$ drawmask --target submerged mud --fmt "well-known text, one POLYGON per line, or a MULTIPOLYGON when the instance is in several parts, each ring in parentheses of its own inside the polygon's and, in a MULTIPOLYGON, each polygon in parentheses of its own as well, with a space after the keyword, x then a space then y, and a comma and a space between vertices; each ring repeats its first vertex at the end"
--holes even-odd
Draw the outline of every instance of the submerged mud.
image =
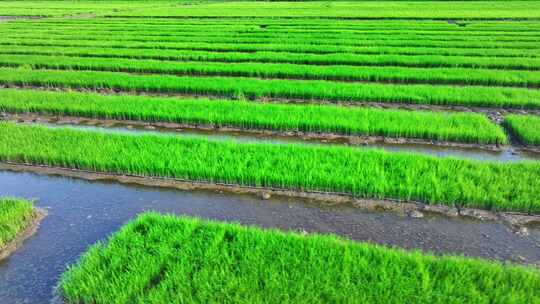
POLYGON ((338 205, 314 204, 310 200, 276 196, 264 199, 257 195, 220 193, 217 189, 210 191, 185 191, 169 188, 156 188, 134 185, 125 185, 108 181, 88 181, 78 178, 62 177, 0 170, 0 194, 35 199, 38 207, 48 210, 49 215, 44 219, 38 232, 8 258, 0 262, 0 303, 49 303, 54 297, 53 292, 61 274, 92 244, 105 238, 139 213, 150 210, 181 215, 195 216, 217 220, 310 233, 334 233, 350 239, 409 249, 416 249, 437 254, 456 254, 540 266, 540 228, 532 226, 521 232, 499 222, 473 220, 468 218, 451 218, 425 213, 423 218, 415 218, 399 213, 370 211, 345 204, 338 205))

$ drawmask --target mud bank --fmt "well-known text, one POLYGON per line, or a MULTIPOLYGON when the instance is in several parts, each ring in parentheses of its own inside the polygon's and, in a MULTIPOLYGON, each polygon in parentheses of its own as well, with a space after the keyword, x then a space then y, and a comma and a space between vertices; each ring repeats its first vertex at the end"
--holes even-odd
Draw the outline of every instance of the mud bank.
POLYGON ((224 192, 239 194, 249 194, 258 196, 266 200, 273 196, 305 199, 325 205, 348 204, 361 209, 375 211, 388 211, 403 215, 410 215, 414 217, 417 211, 421 217, 424 213, 433 213, 453 218, 462 217, 485 221, 500 221, 508 224, 518 231, 525 226, 533 226, 540 225, 540 215, 531 215, 514 212, 496 212, 478 209, 450 207, 441 205, 429 205, 418 202, 407 202, 392 200, 358 199, 344 193, 335 193, 311 191, 310 192, 271 188, 261 188, 220 183, 204 182, 197 182, 179 179, 148 177, 132 175, 123 175, 38 165, 20 164, 8 162, 0 162, 0 170, 6 170, 16 172, 30 172, 39 174, 65 176, 79 178, 91 181, 112 181, 121 183, 164 188, 171 188, 190 191, 197 190, 224 192))
POLYGON ((35 234, 39 227, 42 219, 47 215, 47 211, 39 208, 35 208, 33 212, 31 221, 28 224, 26 228, 17 235, 15 239, 0 247, 0 261, 10 256, 14 252, 21 246, 23 245, 24 241, 31 237, 31 236, 35 234))

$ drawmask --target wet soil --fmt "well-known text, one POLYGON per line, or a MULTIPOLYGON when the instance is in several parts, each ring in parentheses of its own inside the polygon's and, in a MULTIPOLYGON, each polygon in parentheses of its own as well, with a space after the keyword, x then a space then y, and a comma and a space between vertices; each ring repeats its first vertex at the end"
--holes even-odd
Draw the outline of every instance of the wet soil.
POLYGON ((0 262, 0 303, 49 303, 53 297, 53 291, 60 275, 91 244, 105 238, 139 213, 150 210, 168 213, 181 214, 264 227, 273 227, 288 230, 337 234, 347 238, 409 249, 416 249, 442 254, 455 254, 528 264, 540 265, 540 228, 530 227, 526 233, 519 233, 510 227, 499 222, 485 222, 461 218, 450 219, 427 213, 420 219, 392 213, 369 211, 345 205, 329 205, 313 204, 309 200, 275 197, 264 200, 256 196, 239 194, 233 195, 211 191, 199 191, 193 192, 129 185, 100 181, 86 181, 73 178, 11 172, 0 170, 0 195, 18 196, 36 200, 37 207, 48 209, 49 215, 44 219, 38 232, 8 258, 0 262))

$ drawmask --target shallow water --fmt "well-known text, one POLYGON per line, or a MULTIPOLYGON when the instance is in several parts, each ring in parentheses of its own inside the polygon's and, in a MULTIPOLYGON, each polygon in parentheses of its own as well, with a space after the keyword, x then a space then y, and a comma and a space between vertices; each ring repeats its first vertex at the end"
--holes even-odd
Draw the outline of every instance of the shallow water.
POLYGON ((368 212, 351 206, 325 206, 298 199, 274 197, 267 201, 251 195, 220 194, 213 192, 191 192, 168 189, 123 185, 111 182, 93 182, 72 178, 0 171, 0 196, 10 195, 36 199, 36 205, 49 211, 37 233, 9 258, 0 263, 0 303, 50 303, 60 274, 84 252, 90 244, 105 238, 138 214, 147 210, 196 216, 225 221, 234 221, 246 224, 292 230, 338 234, 348 238, 399 247, 420 249, 441 254, 450 253, 526 263, 540 263, 540 229, 530 227, 528 236, 520 236, 502 223, 447 218, 429 215, 422 219, 414 219, 391 213, 368 212))
MULTIPOLYGON (((335 140, 324 143, 317 139, 303 140, 302 138, 281 136, 265 135, 256 135, 239 132, 224 132, 193 130, 181 130, 177 131, 161 128, 162 129, 149 130, 142 127, 132 127, 128 128, 121 125, 105 126, 61 124, 43 124, 50 127, 65 127, 119 134, 150 134, 165 135, 188 136, 203 136, 217 140, 229 140, 243 142, 269 142, 279 144, 302 143, 316 145, 338 144, 342 145, 346 143, 346 140, 335 140)), ((535 153, 523 151, 519 151, 511 148, 503 151, 493 151, 477 148, 472 148, 450 147, 422 144, 401 144, 379 143, 371 143, 366 145, 356 146, 359 148, 370 148, 381 149, 392 152, 407 152, 425 154, 440 157, 450 157, 475 160, 505 162, 530 161, 540 160, 540 153, 535 153)))

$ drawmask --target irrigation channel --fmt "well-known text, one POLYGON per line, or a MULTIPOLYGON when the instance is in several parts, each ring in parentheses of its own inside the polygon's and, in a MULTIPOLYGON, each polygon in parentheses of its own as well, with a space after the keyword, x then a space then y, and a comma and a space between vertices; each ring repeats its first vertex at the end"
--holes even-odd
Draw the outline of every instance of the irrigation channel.
POLYGON ((61 273, 83 253, 89 245, 105 238, 130 219, 143 211, 154 210, 165 213, 184 214, 225 221, 235 221, 244 224, 311 232, 332 233, 353 239, 406 248, 430 251, 440 254, 460 254, 497 260, 540 265, 540 227, 529 227, 527 235, 520 234, 508 226, 499 222, 488 221, 484 222, 462 218, 452 219, 430 214, 421 219, 417 219, 399 215, 395 213, 367 211, 347 205, 322 205, 303 200, 275 197, 265 200, 253 195, 226 194, 207 191, 187 191, 119 184, 114 182, 90 181, 67 177, 41 175, 33 173, 0 170, 0 194, 36 199, 36 205, 47 210, 48 214, 35 235, 25 242, 23 246, 8 258, 0 262, 0 303, 50 303, 54 296, 54 288, 61 273))
MULTIPOLYGON (((150 130, 140 126, 128 126, 120 124, 92 125, 80 124, 76 125, 65 123, 60 124, 44 123, 39 123, 53 128, 60 127, 73 128, 112 133, 135 134, 151 134, 185 136, 202 136, 216 140, 231 140, 243 142, 257 142, 264 141, 279 144, 301 143, 308 144, 347 144, 346 140, 339 139, 322 141, 318 139, 303 139, 295 137, 291 137, 270 135, 256 135, 239 132, 223 132, 217 133, 213 131, 186 129, 173 130, 154 127, 150 130)), ((358 148, 368 148, 381 149, 393 152, 401 152, 420 153, 440 157, 453 157, 467 159, 486 161, 511 162, 533 160, 540 160, 540 153, 530 152, 517 149, 512 147, 499 151, 494 151, 477 148, 468 148, 422 144, 415 144, 405 143, 401 144, 373 142, 368 144, 362 145, 358 148)))

